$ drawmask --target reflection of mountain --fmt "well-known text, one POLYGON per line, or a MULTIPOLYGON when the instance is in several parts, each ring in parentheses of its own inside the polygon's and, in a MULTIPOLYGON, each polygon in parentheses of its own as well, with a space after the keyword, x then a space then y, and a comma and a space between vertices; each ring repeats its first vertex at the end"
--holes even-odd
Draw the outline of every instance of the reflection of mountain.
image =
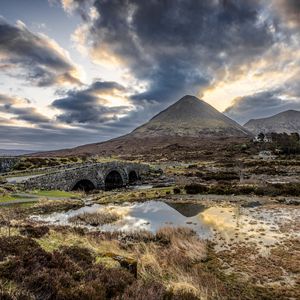
POLYGON ((170 203, 166 202, 167 206, 168 205, 177 211, 182 215, 186 217, 193 217, 197 215, 201 212, 202 212, 207 208, 204 206, 199 204, 193 203, 170 203))

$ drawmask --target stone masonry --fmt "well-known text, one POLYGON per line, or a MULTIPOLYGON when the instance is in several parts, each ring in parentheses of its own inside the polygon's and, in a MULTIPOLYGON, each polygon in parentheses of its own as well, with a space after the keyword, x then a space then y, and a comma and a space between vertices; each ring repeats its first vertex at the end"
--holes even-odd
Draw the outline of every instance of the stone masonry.
POLYGON ((116 161, 116 162, 99 163, 85 164, 78 167, 71 168, 31 178, 22 183, 28 189, 63 190, 68 191, 72 190, 79 181, 84 180, 88 180, 93 183, 96 189, 104 189, 106 176, 112 171, 116 171, 122 176, 123 186, 129 185, 129 172, 134 171, 139 178, 145 177, 150 171, 149 165, 136 163, 124 162, 120 162, 116 161))

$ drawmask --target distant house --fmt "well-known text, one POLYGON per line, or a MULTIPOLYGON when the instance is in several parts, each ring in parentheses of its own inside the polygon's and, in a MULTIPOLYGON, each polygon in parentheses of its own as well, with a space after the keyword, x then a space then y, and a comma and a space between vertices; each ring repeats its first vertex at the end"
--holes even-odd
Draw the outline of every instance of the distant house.
POLYGON ((253 138, 253 142, 260 143, 268 143, 272 142, 272 138, 271 135, 261 133, 259 134, 253 138))

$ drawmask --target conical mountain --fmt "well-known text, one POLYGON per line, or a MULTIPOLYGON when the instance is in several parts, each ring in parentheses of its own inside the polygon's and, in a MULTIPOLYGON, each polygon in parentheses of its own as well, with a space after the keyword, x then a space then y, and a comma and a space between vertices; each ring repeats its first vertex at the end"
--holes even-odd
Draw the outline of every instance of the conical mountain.
POLYGON ((270 117, 258 119, 253 119, 249 121, 243 126, 250 131, 255 134, 259 134, 260 132, 267 133, 273 132, 280 133, 292 133, 296 132, 300 133, 300 111, 292 110, 288 110, 272 116, 270 117))
POLYGON ((248 135, 248 131, 237 123, 218 111, 210 105, 194 96, 186 95, 174 104, 169 107, 152 118, 150 121, 134 130, 130 135, 137 137, 148 137, 171 136, 196 137, 210 135, 237 136, 244 136, 248 135))

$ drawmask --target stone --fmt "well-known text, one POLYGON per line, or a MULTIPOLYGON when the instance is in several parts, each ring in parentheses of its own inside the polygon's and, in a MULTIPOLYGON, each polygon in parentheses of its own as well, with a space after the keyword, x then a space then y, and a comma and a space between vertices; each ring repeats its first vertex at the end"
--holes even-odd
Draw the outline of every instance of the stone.
MULTIPOLYGON (((86 181, 93 185, 95 189, 106 189, 106 179, 111 172, 116 172, 119 174, 122 186, 127 186, 130 182, 129 177, 130 173, 134 171, 138 178, 143 178, 150 173, 150 166, 145 164, 133 163, 128 162, 112 161, 114 162, 100 163, 89 163, 78 166, 72 168, 68 168, 39 176, 31 178, 23 182, 23 186, 27 189, 63 190, 68 191, 73 190, 76 185, 80 182, 86 181)), ((119 184, 117 187, 121 187, 119 184)))

